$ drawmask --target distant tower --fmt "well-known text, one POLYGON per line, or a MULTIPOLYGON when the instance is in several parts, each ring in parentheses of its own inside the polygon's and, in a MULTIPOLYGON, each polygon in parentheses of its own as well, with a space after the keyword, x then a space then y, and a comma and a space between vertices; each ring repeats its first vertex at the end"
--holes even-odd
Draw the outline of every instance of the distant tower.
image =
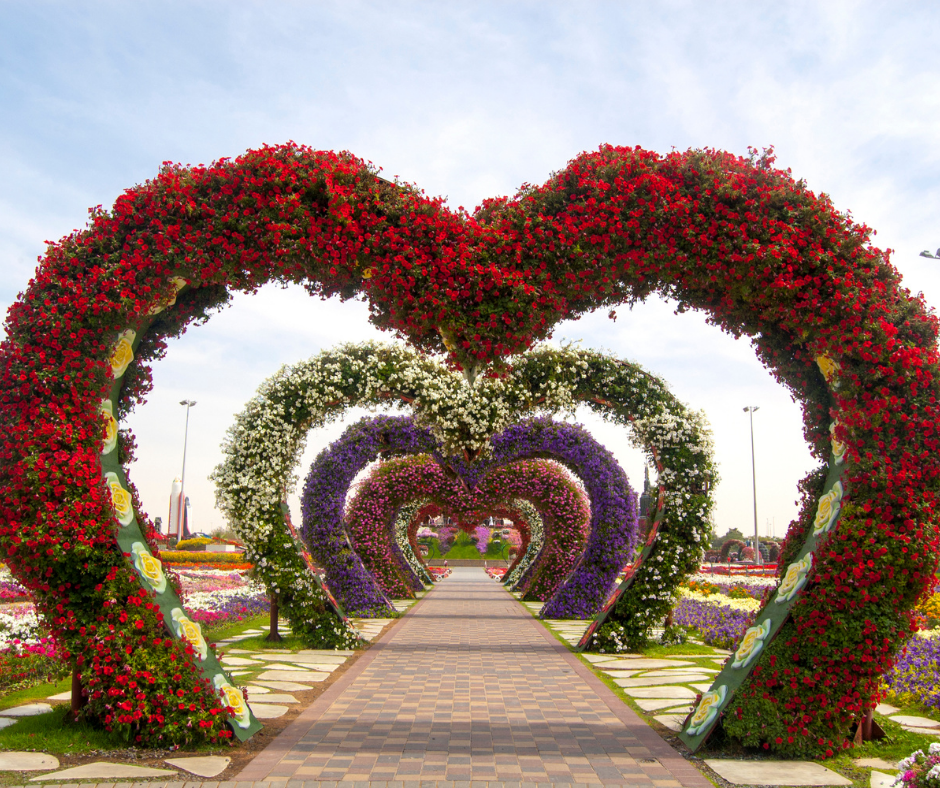
POLYGON ((651 523, 650 515, 652 507, 653 499, 651 492, 648 466, 644 466, 644 488, 639 498, 638 507, 638 519, 640 546, 645 542, 651 523))

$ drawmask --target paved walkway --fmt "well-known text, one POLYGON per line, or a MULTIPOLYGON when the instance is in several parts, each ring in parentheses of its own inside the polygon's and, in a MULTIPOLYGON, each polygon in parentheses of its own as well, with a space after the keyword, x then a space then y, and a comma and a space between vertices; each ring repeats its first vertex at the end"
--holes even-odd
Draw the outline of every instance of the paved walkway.
POLYGON ((239 775, 238 782, 292 780, 288 785, 335 781, 428 786, 436 783, 585 784, 710 788, 711 783, 660 738, 536 621, 519 603, 480 569, 455 568, 451 577, 440 583, 239 775))

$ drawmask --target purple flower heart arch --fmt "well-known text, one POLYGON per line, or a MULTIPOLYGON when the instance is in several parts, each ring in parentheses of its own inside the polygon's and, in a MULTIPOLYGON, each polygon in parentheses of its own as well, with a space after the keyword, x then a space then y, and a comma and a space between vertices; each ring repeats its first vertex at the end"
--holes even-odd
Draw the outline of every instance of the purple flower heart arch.
POLYGON ((544 597, 566 577, 572 611, 566 617, 601 606, 620 569, 630 558, 636 537, 636 498, 616 460, 581 427, 542 420, 527 422, 515 434, 515 446, 495 463, 485 461, 474 463, 472 484, 465 484, 445 474, 438 462, 425 458, 380 469, 361 485, 348 510, 344 511, 349 486, 358 473, 376 458, 415 454, 431 440, 426 430, 417 429, 410 419, 380 417, 358 422, 318 456, 311 467, 303 493, 303 538, 325 570, 327 583, 345 607, 354 611, 365 593, 369 603, 378 604, 383 586, 404 593, 415 578, 405 576, 395 557, 394 519, 398 508, 419 497, 457 506, 464 513, 482 510, 488 501, 497 502, 519 498, 530 501, 547 523, 546 544, 532 578, 533 592, 544 597), (590 507, 571 483, 549 465, 517 463, 532 457, 550 457, 568 468, 584 482, 590 507), (579 552, 589 517, 587 549, 582 559, 579 552))
MULTIPOLYGON (((199 167, 165 166, 155 178, 122 194, 110 211, 94 209, 88 227, 50 246, 28 287, 8 313, 0 364, 0 553, 49 623, 67 659, 78 667, 89 702, 87 714, 141 741, 171 743, 218 738, 239 712, 215 681, 220 674, 194 631, 171 616, 179 600, 162 589, 148 527, 125 472, 134 444, 113 424, 142 400, 149 386, 149 361, 163 353, 165 340, 225 301, 229 290, 250 291, 267 281, 304 282, 314 294, 366 295, 378 325, 399 331, 419 348, 442 349, 444 340, 472 380, 487 363, 525 349, 562 319, 661 293, 708 314, 723 330, 751 337, 760 358, 803 404, 807 439, 821 463, 833 469, 829 427, 845 450, 842 479, 813 477, 808 504, 790 539, 786 614, 738 682, 726 683, 722 701, 709 698, 693 747, 720 717, 734 739, 789 755, 826 756, 842 746, 849 728, 877 697, 879 681, 911 627, 910 608, 936 571, 940 474, 937 321, 903 286, 887 255, 869 245, 870 233, 773 165, 772 154, 742 158, 709 149, 660 155, 643 149, 608 146, 580 155, 541 186, 527 186, 514 197, 490 200, 469 217, 411 188, 381 180, 370 166, 352 156, 285 144, 199 167), (817 529, 814 512, 824 497, 843 513, 817 529), (116 681, 128 669, 145 682, 134 695, 116 681), (114 627, 115 639, 104 641, 98 630, 114 627), (188 726, 197 712, 205 726, 188 726)), ((493 421, 469 419, 447 445, 480 451, 493 421)))

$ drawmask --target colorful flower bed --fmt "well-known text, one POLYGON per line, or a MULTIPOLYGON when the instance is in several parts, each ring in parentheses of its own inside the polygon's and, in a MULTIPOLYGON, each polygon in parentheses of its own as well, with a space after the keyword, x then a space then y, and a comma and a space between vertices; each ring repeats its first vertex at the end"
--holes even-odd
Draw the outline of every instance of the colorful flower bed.
POLYGON ((884 675, 884 684, 888 694, 886 700, 906 705, 922 705, 940 709, 940 632, 935 630, 919 633, 911 638, 895 658, 893 668, 884 675))
POLYGON ((485 570, 489 577, 500 582, 502 582, 507 570, 505 567, 487 567, 485 570))
POLYGON ((0 567, 0 604, 22 599, 27 596, 27 591, 19 582, 15 580, 9 570, 0 567))
MULTIPOLYGON (((522 350, 563 319, 661 293, 685 308, 703 309, 721 329, 751 337, 762 361, 803 404, 807 439, 821 462, 827 460, 830 425, 846 448, 845 505, 830 531, 812 534, 823 479, 815 475, 805 486, 807 504, 780 561, 799 575, 790 616, 757 661, 723 720, 727 733, 742 743, 796 756, 831 754, 877 695, 880 675, 911 629, 910 611, 937 565, 937 495, 940 479, 937 319, 904 289, 886 254, 869 246, 870 232, 773 166, 771 154, 744 159, 710 149, 658 155, 638 148, 608 147, 581 155, 540 186, 526 186, 513 198, 488 199, 473 215, 451 211, 412 188, 380 180, 368 165, 354 157, 286 145, 191 169, 167 164, 156 178, 123 193, 110 211, 94 209, 87 228, 50 245, 27 289, 9 311, 0 359, 0 552, 47 616, 68 659, 87 661, 91 713, 135 736, 164 741, 221 734, 220 695, 207 681, 215 663, 172 627, 168 595, 154 592, 114 542, 132 533, 142 546, 153 541, 137 518, 124 470, 132 440, 111 428, 101 404, 107 398, 116 420, 141 400, 151 384, 146 362, 162 353, 166 340, 225 300, 229 289, 251 290, 267 281, 303 281, 315 294, 365 295, 377 325, 399 331, 421 349, 449 349, 472 381, 486 363, 522 350), (108 714, 103 699, 125 691, 116 678, 146 662, 156 670, 121 715, 108 714), (118 447, 105 477, 101 445, 113 439, 118 447), (115 640, 102 647, 97 632, 114 626, 115 640), (172 709, 160 698, 183 695, 172 709)), ((492 422, 484 421, 466 437, 469 450, 492 422)), ((328 600, 318 588, 310 600, 325 614, 328 600)))
MULTIPOLYGON (((35 607, 30 601, 0 606, 0 691, 7 691, 46 681, 57 680, 71 673, 69 665, 63 662, 47 625, 38 618, 35 607)), ((269 601, 262 585, 247 578, 243 572, 229 571, 183 569, 178 572, 187 616, 205 626, 212 627, 236 622, 269 609, 269 601)))
POLYGON ((927 754, 920 749, 898 762, 898 776, 893 784, 903 788, 936 788, 940 783, 940 743, 930 743, 927 754))
POLYGON ((248 579, 242 572, 223 570, 199 570, 182 569, 177 571, 183 586, 185 608, 190 618, 205 626, 216 626, 242 620, 270 609, 270 601, 263 583, 248 579))

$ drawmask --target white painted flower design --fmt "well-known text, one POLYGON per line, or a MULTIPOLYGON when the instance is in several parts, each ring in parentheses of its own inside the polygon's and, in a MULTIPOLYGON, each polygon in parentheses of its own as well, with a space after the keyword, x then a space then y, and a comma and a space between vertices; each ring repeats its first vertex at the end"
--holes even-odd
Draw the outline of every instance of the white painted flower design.
POLYGON ((131 549, 131 553, 134 566, 140 574, 157 594, 163 593, 167 585, 167 580, 162 570, 161 560, 155 558, 142 542, 134 542, 131 549))
POLYGON ((136 337, 136 332, 132 329, 127 329, 121 334, 112 351, 109 361, 114 379, 120 378, 125 372, 127 368, 134 359, 133 348, 133 343, 136 337))
POLYGON ((839 363, 826 356, 818 356, 815 360, 827 383, 834 386, 836 385, 835 380, 841 370, 839 363))
POLYGON ((202 634, 199 624, 190 620, 181 608, 177 607, 171 611, 171 617, 177 636, 190 643, 200 660, 205 660, 208 653, 208 646, 202 634))
POLYGON ((703 695, 690 720, 689 725, 685 732, 690 736, 695 736, 709 727, 718 715, 727 695, 727 688, 724 684, 715 689, 708 692, 703 695))
POLYGON ((175 304, 178 294, 187 283, 185 279, 178 277, 173 277, 170 281, 174 288, 172 293, 165 299, 157 303, 148 313, 150 316, 158 314, 171 306, 175 304))
POLYGON ((128 526, 134 519, 134 513, 131 494, 124 488, 117 474, 113 472, 106 472, 105 479, 110 491, 111 501, 115 511, 115 517, 122 526, 128 526))
POLYGON ((831 441, 831 446, 833 455, 833 459, 836 465, 840 465, 843 464, 846 447, 844 443, 836 438, 835 431, 837 426, 837 422, 833 422, 830 427, 831 441))
POLYGON ((236 725, 241 728, 247 728, 251 723, 249 706, 245 702, 242 691, 235 687, 221 674, 216 674, 213 678, 213 684, 223 697, 223 703, 233 709, 233 719, 236 725))
POLYGON ((113 403, 108 399, 102 401, 100 408, 101 413, 105 416, 106 421, 105 436, 102 445, 101 454, 108 454, 116 448, 118 432, 118 423, 113 414, 113 403))
POLYGON ((812 553, 807 553, 804 558, 790 565, 779 587, 775 601, 779 604, 789 601, 802 589, 806 582, 808 573, 812 566, 812 553))
POLYGON ((745 633, 739 646, 734 655, 732 667, 737 668, 744 668, 751 664, 763 649, 771 629, 771 619, 766 619, 761 624, 748 628, 745 633))
POLYGON ((841 509, 841 503, 844 493, 844 489, 841 481, 837 481, 829 491, 820 498, 814 522, 814 535, 818 536, 829 531, 835 522, 841 509))

